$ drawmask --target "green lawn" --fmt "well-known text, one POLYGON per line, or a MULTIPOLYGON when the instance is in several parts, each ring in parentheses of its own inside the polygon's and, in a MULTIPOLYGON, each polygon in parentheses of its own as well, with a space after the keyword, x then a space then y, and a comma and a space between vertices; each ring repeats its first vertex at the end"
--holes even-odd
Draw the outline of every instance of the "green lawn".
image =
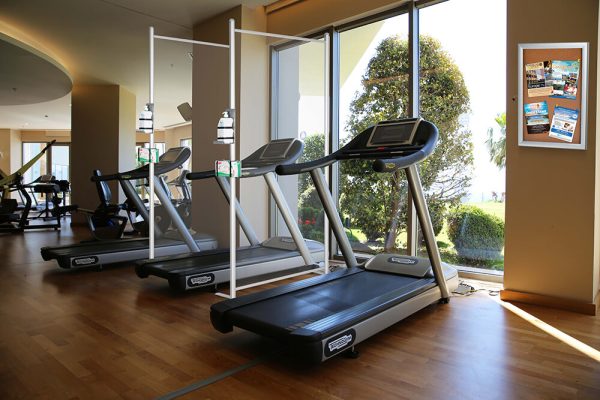
POLYGON ((487 213, 494 215, 501 219, 503 222, 505 219, 505 202, 500 202, 488 201, 486 202, 476 202, 466 203, 466 204, 475 206, 482 209, 487 213))

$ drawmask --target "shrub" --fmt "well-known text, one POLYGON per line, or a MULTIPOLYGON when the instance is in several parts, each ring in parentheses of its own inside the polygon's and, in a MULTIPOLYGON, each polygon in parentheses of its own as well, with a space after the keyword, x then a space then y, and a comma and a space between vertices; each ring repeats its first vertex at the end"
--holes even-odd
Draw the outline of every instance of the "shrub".
POLYGON ((431 201, 428 203, 428 207, 433 228, 435 236, 438 236, 442 230, 444 225, 444 221, 446 217, 446 213, 445 204, 439 201, 431 201))
POLYGON ((472 260, 501 260, 504 243, 504 222, 497 217, 489 214, 477 207, 463 205, 451 211, 448 220, 448 234, 450 239, 454 245, 459 257, 472 260))
POLYGON ((302 235, 307 239, 311 239, 319 241, 323 241, 324 237, 323 231, 324 227, 324 214, 323 210, 318 209, 308 206, 301 206, 298 211, 298 222, 302 235))

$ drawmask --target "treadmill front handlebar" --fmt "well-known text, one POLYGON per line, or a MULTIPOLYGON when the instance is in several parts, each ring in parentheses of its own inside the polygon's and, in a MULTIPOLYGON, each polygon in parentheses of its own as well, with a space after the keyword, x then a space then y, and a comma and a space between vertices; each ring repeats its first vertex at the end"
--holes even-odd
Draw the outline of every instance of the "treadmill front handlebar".
POLYGON ((200 180, 204 179, 213 178, 215 177, 215 171, 213 170, 205 170, 207 171, 194 172, 190 172, 186 174, 186 179, 191 180, 200 180))
MULTIPOLYGON (((242 171, 241 178, 245 178, 263 176, 267 174, 275 171, 276 165, 270 165, 258 167, 252 167, 244 168, 242 163, 242 171)), ((216 175, 214 170, 205 170, 207 171, 195 172, 191 172, 185 175, 188 180, 201 180, 210 178, 214 178, 216 175)))
POLYGON ((332 154, 319 159, 307 162, 294 164, 284 165, 279 165, 276 169, 277 175, 297 175, 297 174, 309 172, 318 168, 323 168, 333 164, 336 160, 335 153, 332 154))
POLYGON ((121 178, 121 174, 107 174, 109 175, 93 176, 89 179, 93 182, 105 181, 118 180, 121 178))
POLYGON ((374 171, 382 173, 387 172, 393 172, 399 169, 403 169, 415 164, 416 164, 426 158, 428 156, 421 150, 407 156, 403 156, 399 158, 378 159, 374 161, 372 167, 374 171))

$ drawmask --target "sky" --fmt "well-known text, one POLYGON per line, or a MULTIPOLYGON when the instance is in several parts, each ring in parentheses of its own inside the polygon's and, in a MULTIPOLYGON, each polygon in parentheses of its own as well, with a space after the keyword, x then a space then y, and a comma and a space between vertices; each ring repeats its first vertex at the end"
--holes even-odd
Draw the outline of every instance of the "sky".
MULTIPOLYGON (((456 63, 463 75, 470 94, 471 112, 461 118, 467 124, 473 135, 474 151, 474 173, 468 201, 491 200, 492 192, 501 193, 505 191, 505 170, 500 170, 489 161, 489 153, 485 144, 488 129, 492 127, 497 128, 494 118, 500 113, 505 111, 506 87, 506 0, 451 0, 420 10, 420 34, 437 38, 456 63)), ((403 38, 408 38, 408 15, 400 15, 386 21, 340 90, 340 137, 348 119, 349 106, 357 91, 361 90, 361 78, 379 43, 384 39, 392 35, 399 35, 403 38)), ((322 98, 303 96, 299 104, 299 132, 313 133, 322 130, 322 98)), ((340 38, 341 46, 348 45, 344 43, 344 33, 340 38)))

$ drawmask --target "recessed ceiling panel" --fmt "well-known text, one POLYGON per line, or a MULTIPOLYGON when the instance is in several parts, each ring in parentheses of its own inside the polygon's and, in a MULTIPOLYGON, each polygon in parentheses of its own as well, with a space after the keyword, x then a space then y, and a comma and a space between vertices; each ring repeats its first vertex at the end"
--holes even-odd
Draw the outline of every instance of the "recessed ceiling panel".
POLYGON ((38 52, 31 50, 27 46, 13 40, 9 41, 0 36, 0 86, 0 105, 23 105, 34 104, 54 100, 65 96, 72 90, 72 82, 67 73, 47 57, 38 52))

